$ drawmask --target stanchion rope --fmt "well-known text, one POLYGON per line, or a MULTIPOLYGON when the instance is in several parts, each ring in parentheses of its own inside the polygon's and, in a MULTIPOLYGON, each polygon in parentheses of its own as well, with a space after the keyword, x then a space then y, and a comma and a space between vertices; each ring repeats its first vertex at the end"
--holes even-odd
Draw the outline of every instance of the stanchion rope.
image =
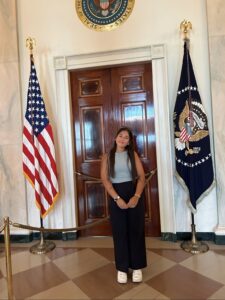
MULTIPOLYGON (((83 176, 82 177, 93 179, 91 180, 101 181, 101 179, 96 177, 92 176, 79 172, 75 171, 74 173, 79 176, 83 176)), ((147 184, 147 183, 152 177, 155 173, 156 173, 157 169, 156 167, 155 169, 145 174, 146 182, 145 184, 147 184)))
POLYGON ((4 231, 5 227, 5 226, 4 222, 1 222, 0 229, 0 233, 4 231))
MULTIPOLYGON (((9 221, 9 225, 13 226, 14 227, 25 229, 38 231, 43 232, 60 232, 77 231, 89 228, 99 224, 108 220, 109 218, 109 216, 106 217, 101 219, 97 221, 91 223, 76 227, 66 228, 58 228, 53 229, 36 227, 28 225, 21 224, 19 223, 15 223, 11 221, 9 221)), ((156 173, 157 169, 155 169, 145 174, 146 179, 145 186, 155 173, 156 173)), ((100 181, 100 178, 98 178, 87 175, 77 172, 75 172, 77 175, 82 176, 96 180, 100 181)), ((5 228, 5 224, 3 224, 1 228, 0 226, 0 234, 5 228)))
POLYGON ((10 221, 9 224, 13 226, 14 227, 25 229, 34 230, 42 232, 65 232, 70 231, 81 230, 94 226, 103 222, 109 219, 109 216, 100 220, 84 225, 76 227, 66 228, 61 228, 49 229, 37 227, 35 227, 27 225, 16 223, 10 221))

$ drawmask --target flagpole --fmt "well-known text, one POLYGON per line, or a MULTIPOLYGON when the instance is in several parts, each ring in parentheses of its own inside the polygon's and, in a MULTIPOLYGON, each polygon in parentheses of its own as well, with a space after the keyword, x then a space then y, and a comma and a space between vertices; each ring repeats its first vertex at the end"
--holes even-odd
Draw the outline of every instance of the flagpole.
MULTIPOLYGON (((40 231, 40 242, 34 245, 30 248, 30 252, 34 254, 44 254, 51 251, 55 248, 56 244, 51 241, 48 241, 44 240, 44 236, 43 231, 40 231)), ((30 60, 33 60, 33 50, 36 43, 34 38, 28 37, 26 40, 26 47, 29 49, 30 53, 30 60)), ((43 223, 43 219, 41 215, 40 216, 40 228, 44 228, 43 223)))
MULTIPOLYGON (((207 244, 201 241, 197 241, 196 232, 196 227, 193 213, 191 213, 191 232, 192 236, 191 241, 184 241, 181 243, 181 247, 184 251, 189 252, 193 254, 196 254, 206 252, 210 249, 209 248, 207 244)), ((183 20, 180 25, 180 30, 182 31, 184 38, 184 42, 186 42, 187 48, 189 52, 190 41, 189 36, 189 32, 192 28, 192 25, 190 21, 184 20, 183 20)), ((189 105, 191 108, 191 91, 189 88, 189 105)), ((188 72, 187 76, 189 82, 190 78, 190 75, 188 72)), ((189 86, 191 85, 188 81, 188 85, 189 86)), ((187 63, 189 63, 188 60, 187 63)))
MULTIPOLYGON (((40 241, 36 244, 34 245, 30 248, 30 252, 34 254, 44 254, 49 252, 53 250, 56 246, 52 241, 48 241, 44 240, 44 235, 43 231, 40 231, 40 241)), ((40 217, 41 228, 44 228, 43 224, 43 220, 41 216, 40 217)))

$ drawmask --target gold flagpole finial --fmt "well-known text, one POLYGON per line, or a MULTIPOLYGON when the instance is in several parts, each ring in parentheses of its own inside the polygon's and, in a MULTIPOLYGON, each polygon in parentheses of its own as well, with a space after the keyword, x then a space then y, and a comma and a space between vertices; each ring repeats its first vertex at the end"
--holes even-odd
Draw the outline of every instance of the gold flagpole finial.
POLYGON ((29 48, 30 52, 30 56, 31 54, 32 56, 34 47, 36 44, 36 42, 34 38, 28 37, 26 40, 26 47, 29 48))
POLYGON ((184 20, 183 20, 180 25, 180 29, 182 32, 184 36, 184 40, 189 40, 188 34, 189 36, 189 31, 192 30, 192 25, 190 21, 184 20))

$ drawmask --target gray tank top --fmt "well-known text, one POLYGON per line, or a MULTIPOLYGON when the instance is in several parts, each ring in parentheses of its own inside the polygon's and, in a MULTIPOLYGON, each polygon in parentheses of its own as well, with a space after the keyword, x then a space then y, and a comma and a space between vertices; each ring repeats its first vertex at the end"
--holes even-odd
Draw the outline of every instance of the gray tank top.
POLYGON ((110 181, 113 183, 119 183, 123 182, 132 181, 131 169, 131 165, 130 161, 128 157, 127 151, 122 151, 124 152, 116 152, 115 155, 115 177, 110 177, 110 181))

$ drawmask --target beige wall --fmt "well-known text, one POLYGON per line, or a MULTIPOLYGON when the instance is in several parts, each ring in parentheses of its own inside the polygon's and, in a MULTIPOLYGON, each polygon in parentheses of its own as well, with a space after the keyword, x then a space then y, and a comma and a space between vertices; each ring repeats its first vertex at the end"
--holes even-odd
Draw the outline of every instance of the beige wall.
POLYGON ((16 12, 15 0, 0 0, 0 219, 4 216, 10 216, 10 218, 20 221, 27 220, 27 210, 24 179, 22 173, 22 167, 21 136, 22 124, 21 101, 19 85, 19 65, 17 41, 17 35, 16 12))
POLYGON ((225 44, 225 1, 221 0, 207 0, 208 25, 209 37, 210 62, 211 76, 212 99, 213 121, 214 129, 213 127, 215 146, 215 164, 217 179, 217 191, 218 213, 218 225, 215 231, 219 234, 225 234, 225 158, 225 120, 224 116, 225 112, 225 44))

